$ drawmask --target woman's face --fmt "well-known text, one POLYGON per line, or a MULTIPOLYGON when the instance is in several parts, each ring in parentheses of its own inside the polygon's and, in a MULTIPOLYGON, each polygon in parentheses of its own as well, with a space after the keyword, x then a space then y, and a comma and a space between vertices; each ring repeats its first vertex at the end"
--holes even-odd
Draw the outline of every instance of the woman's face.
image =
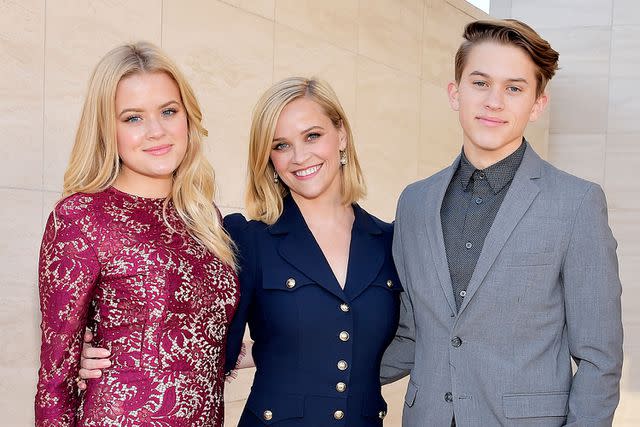
POLYGON ((340 150, 346 149, 346 134, 343 126, 336 127, 324 112, 321 106, 311 99, 303 97, 290 102, 282 111, 277 121, 270 158, 280 179, 290 190, 294 198, 300 198, 311 200, 321 197, 340 198, 341 194, 340 167, 340 150))
POLYGON ((162 72, 153 72, 149 73, 138 73, 125 77, 118 83, 115 100, 117 143, 118 153, 122 162, 121 175, 124 179, 161 180, 169 180, 184 158, 188 142, 188 130, 187 115, 183 105, 177 84, 170 76, 162 72))

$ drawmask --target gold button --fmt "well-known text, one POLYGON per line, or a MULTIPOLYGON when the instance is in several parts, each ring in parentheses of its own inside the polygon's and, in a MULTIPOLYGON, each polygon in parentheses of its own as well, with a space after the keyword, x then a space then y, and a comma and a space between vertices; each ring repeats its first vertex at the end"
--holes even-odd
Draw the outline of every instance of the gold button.
POLYGON ((272 419, 273 418, 273 414, 272 411, 268 410, 265 410, 263 413, 263 418, 268 421, 272 419))
POLYGON ((343 360, 340 360, 337 364, 337 368, 342 371, 346 370, 348 366, 347 362, 343 360))
POLYGON ((336 385, 336 390, 341 393, 345 391, 347 386, 346 385, 344 382, 338 382, 336 385))
POLYGON ((334 417, 336 420, 340 420, 344 418, 344 412, 340 410, 338 410, 334 412, 334 417))
POLYGON ((288 278, 286 282, 286 286, 287 288, 292 289, 294 286, 295 288, 296 283, 295 279, 291 278, 288 278))
POLYGON ((378 415, 380 419, 384 419, 387 413, 385 413, 387 412, 383 410, 381 411, 380 411, 378 415))
POLYGON ((350 308, 348 304, 344 303, 343 302, 340 306, 341 311, 345 312, 349 312, 350 308))
POLYGON ((339 335, 339 339, 344 342, 348 341, 350 336, 348 332, 346 331, 341 331, 339 335))
POLYGON ((388 288, 392 288, 393 286, 393 281, 391 280, 387 280, 387 282, 386 283, 388 288))

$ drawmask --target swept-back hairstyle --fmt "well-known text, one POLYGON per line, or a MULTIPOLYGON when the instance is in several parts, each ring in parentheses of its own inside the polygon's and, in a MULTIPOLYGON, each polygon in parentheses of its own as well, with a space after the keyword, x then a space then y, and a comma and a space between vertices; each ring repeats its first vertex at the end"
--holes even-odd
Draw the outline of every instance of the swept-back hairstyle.
POLYGON ((361 199, 366 193, 365 183, 355 149, 351 127, 337 96, 329 84, 316 78, 289 77, 271 86, 259 100, 253 111, 248 160, 248 178, 246 196, 246 208, 249 217, 272 225, 282 213, 283 205, 283 197, 289 193, 287 186, 280 181, 274 182, 274 168, 270 158, 277 121, 284 107, 294 100, 304 97, 314 101, 320 106, 336 128, 343 126, 346 136, 346 152, 347 163, 340 168, 342 200, 343 204, 351 204, 361 199))
POLYGON ((474 45, 489 41, 518 47, 528 54, 536 67, 536 96, 538 97, 544 92, 546 85, 558 69, 559 53, 552 48, 550 44, 528 25, 515 19, 506 19, 502 20, 480 20, 469 23, 465 28, 463 35, 464 40, 457 52, 455 58, 455 80, 459 83, 469 54, 474 45))
POLYGON ((220 217, 214 203, 215 190, 214 171, 203 152, 203 138, 208 134, 202 123, 202 113, 194 92, 184 76, 177 66, 164 52, 154 45, 145 41, 120 46, 107 53, 96 66, 90 79, 69 163, 64 176, 63 197, 79 192, 92 193, 102 191, 113 184, 120 172, 120 161, 117 148, 115 98, 118 84, 122 79, 133 74, 162 72, 171 77, 178 87, 187 116, 188 130, 188 143, 184 158, 174 173, 171 194, 165 199, 165 207, 172 201, 180 217, 193 237, 230 266, 235 267, 235 258, 232 241, 222 228, 220 217))

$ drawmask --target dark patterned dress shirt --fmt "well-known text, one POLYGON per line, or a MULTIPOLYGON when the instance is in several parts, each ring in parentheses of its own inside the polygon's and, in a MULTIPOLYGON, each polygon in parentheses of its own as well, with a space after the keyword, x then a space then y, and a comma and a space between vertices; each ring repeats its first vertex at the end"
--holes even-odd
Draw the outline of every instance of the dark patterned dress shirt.
POLYGON ((482 170, 477 169, 468 161, 463 150, 458 168, 454 174, 445 194, 441 210, 441 219, 447 259, 457 308, 459 309, 466 295, 466 290, 476 266, 486 237, 521 162, 527 145, 525 140, 514 153, 504 159, 482 170))

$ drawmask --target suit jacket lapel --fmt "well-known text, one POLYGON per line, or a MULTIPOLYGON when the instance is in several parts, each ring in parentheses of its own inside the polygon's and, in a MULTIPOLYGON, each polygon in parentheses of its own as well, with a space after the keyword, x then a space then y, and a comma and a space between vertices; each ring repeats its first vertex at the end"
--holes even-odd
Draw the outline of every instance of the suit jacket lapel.
POLYGON ((370 216, 357 205, 353 205, 355 217, 351 235, 350 251, 346 283, 344 291, 348 299, 353 300, 369 286, 377 276, 381 269, 385 260, 386 253, 382 231, 375 223, 370 216))
POLYGON ((438 192, 434 198, 426 198, 425 222, 429 239, 429 249, 434 262, 441 287, 452 312, 456 313, 456 307, 446 253, 440 213, 445 193, 460 161, 460 156, 458 156, 451 166, 439 177, 439 181, 432 183, 438 192))
POLYGON ((319 285, 344 300, 344 294, 326 260, 323 253, 305 222, 303 217, 292 197, 288 196, 284 201, 283 213, 278 220, 269 228, 270 234, 282 234, 283 236, 278 247, 279 255, 290 264, 319 285))
POLYGON ((465 309, 482 283, 487 274, 509 237, 540 191, 534 180, 539 178, 541 174, 541 160, 529 145, 526 150, 521 164, 505 197, 485 240, 484 245, 467 289, 467 293, 460 308, 460 313, 465 309))

